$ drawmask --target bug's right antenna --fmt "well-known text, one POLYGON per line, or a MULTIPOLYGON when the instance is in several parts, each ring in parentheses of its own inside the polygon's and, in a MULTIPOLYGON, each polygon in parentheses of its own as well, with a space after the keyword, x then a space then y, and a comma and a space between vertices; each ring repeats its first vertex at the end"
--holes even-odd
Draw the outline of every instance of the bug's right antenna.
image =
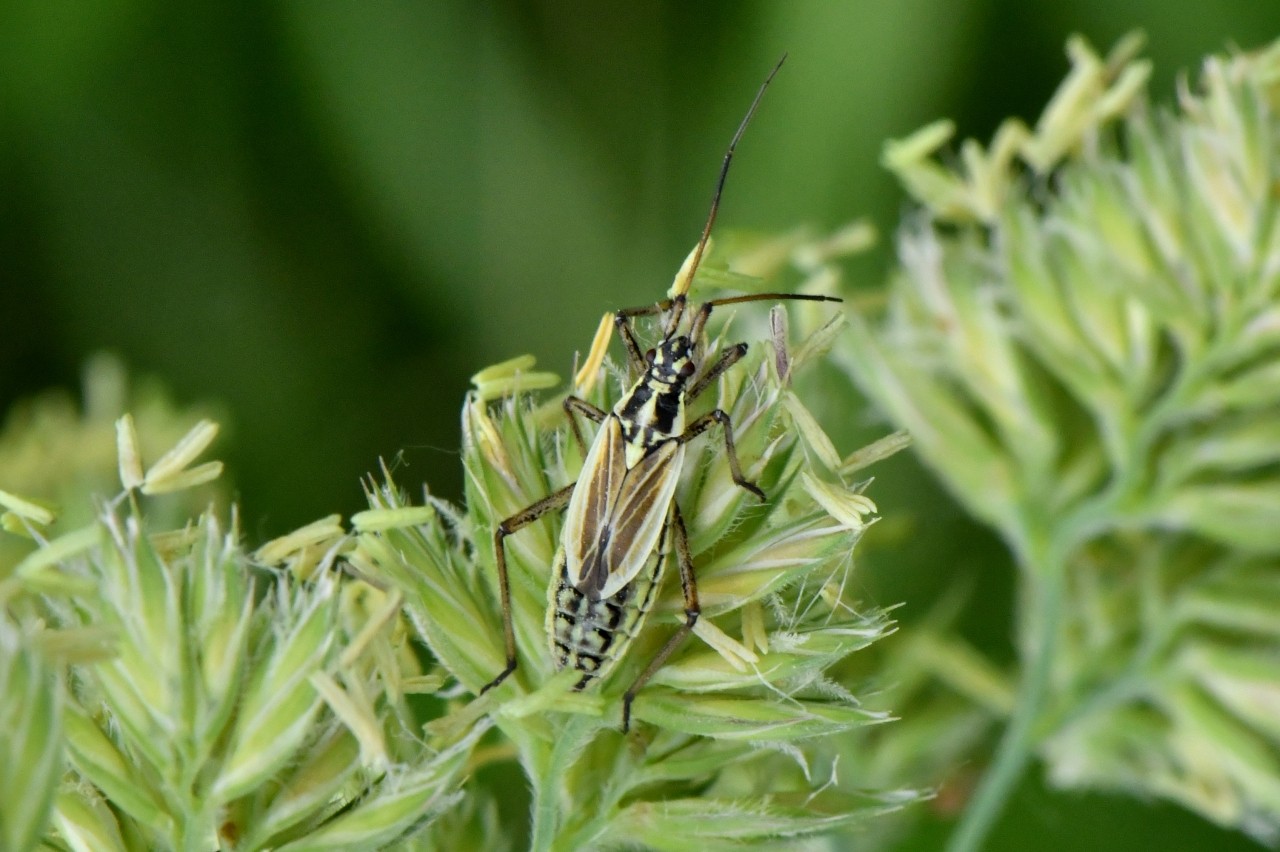
POLYGON ((751 105, 734 135, 725 155, 716 185, 708 217, 685 276, 673 292, 677 307, 668 323, 668 332, 673 331, 679 321, 681 311, 679 305, 683 302, 680 298, 688 293, 707 244, 716 218, 721 197, 736 146, 752 118, 768 86, 787 58, 785 52, 760 87, 751 105))

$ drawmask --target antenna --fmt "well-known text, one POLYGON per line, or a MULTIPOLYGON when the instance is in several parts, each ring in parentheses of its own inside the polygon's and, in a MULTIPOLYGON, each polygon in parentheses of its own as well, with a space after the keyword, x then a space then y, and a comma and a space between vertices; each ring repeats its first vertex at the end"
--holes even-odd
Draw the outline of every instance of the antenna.
MULTIPOLYGON (((678 304, 682 303, 692 284, 693 279, 701 260, 717 215, 721 196, 736 146, 743 135, 770 83, 787 58, 787 54, 784 53, 758 90, 752 103, 734 135, 725 155, 716 185, 708 217, 682 284, 676 288, 674 296, 678 304)), ((680 310, 678 308, 674 319, 678 323, 680 310)))

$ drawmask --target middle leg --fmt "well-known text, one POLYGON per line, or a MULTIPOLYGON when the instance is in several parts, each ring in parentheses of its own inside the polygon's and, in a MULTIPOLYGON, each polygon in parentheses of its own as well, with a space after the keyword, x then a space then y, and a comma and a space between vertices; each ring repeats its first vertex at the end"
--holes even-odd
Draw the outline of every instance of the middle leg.
POLYGON ((731 420, 727 413, 717 408, 690 423, 684 433, 675 439, 681 443, 687 443, 716 424, 722 424, 726 451, 726 455, 733 480, 738 486, 750 492, 762 501, 766 499, 764 492, 755 484, 743 476, 736 451, 731 420))

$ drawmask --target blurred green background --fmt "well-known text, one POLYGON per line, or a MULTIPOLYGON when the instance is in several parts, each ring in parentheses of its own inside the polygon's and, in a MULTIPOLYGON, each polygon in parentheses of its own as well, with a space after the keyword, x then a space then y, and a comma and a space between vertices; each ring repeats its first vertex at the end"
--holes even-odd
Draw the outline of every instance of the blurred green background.
MULTIPOLYGON (((910 208, 878 161, 881 143, 943 115, 957 121, 960 134, 986 138, 1007 114, 1033 121, 1068 68, 1061 46, 1076 31, 1104 49, 1133 27, 1146 30, 1157 100, 1172 100, 1176 75, 1230 44, 1254 48, 1280 35, 1280 4, 1256 0, 1195 3, 978 0, 701 4, 386 2, 169 3, 121 0, 72 5, 6 0, 0 14, 0 408, 49 385, 75 386, 87 355, 103 348, 119 353, 135 374, 162 377, 181 402, 215 401, 228 432, 217 453, 230 463, 248 536, 257 541, 334 510, 349 514, 363 505, 358 479, 382 457, 399 456, 401 482, 428 481, 442 497, 460 495, 457 415, 470 373, 524 351, 566 377, 605 310, 657 299, 700 230, 724 147, 760 81, 784 50, 791 56, 739 151, 722 210, 721 227, 770 231, 810 222, 827 228, 866 215, 887 235, 879 251, 855 265, 853 287, 873 288, 891 261, 893 223, 910 208)), ((886 603, 906 599, 905 621, 959 578, 973 590, 964 632, 997 660, 1007 660, 1013 573, 998 541, 970 523, 911 460, 886 464, 873 491, 885 514, 928 519, 916 536, 868 553, 868 592, 886 603)), ((1253 848, 1169 806, 1047 793, 1031 778, 1014 801, 990 849, 1129 849, 1135 841, 1168 849, 1253 848)), ((869 413, 852 409, 843 423, 827 423, 844 450, 884 430, 869 413)), ((935 848, 947 828, 937 816, 905 848, 935 848)))

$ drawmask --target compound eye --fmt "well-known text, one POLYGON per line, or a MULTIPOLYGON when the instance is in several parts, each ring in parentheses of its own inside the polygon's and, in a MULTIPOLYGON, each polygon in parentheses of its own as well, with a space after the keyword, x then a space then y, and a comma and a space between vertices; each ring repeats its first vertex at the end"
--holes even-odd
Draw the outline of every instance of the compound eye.
POLYGON ((644 359, 648 365, 652 365, 654 362, 656 353, 654 348, 649 348, 644 354, 644 359))
POLYGON ((680 375, 685 379, 692 377, 696 370, 695 366, 691 360, 686 360, 680 368, 680 375))

